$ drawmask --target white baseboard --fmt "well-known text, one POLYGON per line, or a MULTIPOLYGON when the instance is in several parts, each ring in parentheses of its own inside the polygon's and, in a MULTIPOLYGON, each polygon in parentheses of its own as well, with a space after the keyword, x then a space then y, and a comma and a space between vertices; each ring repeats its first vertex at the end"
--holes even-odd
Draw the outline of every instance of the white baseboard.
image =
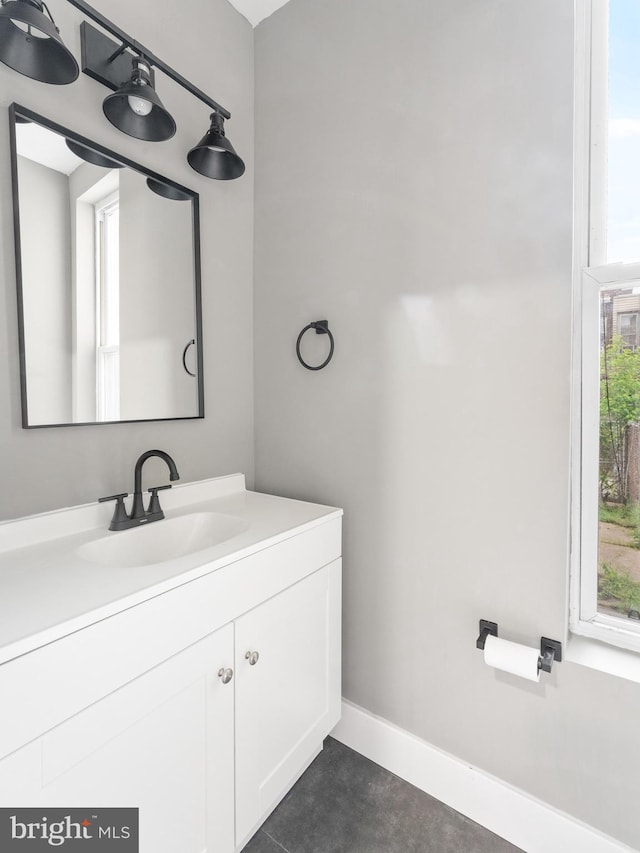
POLYGON ((533 853, 637 853, 629 847, 516 788, 438 749, 390 723, 351 703, 344 701, 342 719, 331 733, 334 738, 525 851, 533 853))

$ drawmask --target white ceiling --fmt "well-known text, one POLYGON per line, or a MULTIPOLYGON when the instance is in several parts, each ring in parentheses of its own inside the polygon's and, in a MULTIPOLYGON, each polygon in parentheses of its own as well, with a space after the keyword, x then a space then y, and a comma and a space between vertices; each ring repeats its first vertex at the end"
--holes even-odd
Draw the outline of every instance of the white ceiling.
POLYGON ((269 16, 278 9, 286 4, 287 0, 230 0, 231 4, 255 27, 261 21, 269 16))
POLYGON ((67 148, 64 137, 40 125, 30 122, 26 124, 16 124, 16 133, 17 145, 20 155, 69 176, 83 161, 74 154, 67 148))

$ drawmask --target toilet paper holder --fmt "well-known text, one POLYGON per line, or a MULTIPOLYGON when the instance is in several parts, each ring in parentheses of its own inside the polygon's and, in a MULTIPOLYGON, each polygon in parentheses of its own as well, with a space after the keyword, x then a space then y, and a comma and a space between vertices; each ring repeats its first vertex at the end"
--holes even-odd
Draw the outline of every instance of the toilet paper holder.
MULTIPOLYGON (((553 640, 545 637, 541 637, 540 642, 540 655, 538 659, 538 669, 548 673, 552 671, 553 661, 562 662, 562 645, 560 641, 553 640)), ((479 649, 484 650, 487 636, 498 636, 498 627, 497 623, 481 619, 479 623, 479 635, 475 645, 479 649)))

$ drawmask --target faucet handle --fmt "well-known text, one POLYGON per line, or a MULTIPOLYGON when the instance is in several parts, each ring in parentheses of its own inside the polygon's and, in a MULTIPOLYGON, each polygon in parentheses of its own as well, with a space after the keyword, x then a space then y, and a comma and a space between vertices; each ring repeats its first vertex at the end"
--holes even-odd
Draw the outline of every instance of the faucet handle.
POLYGON ((163 490, 170 489, 172 485, 167 485, 151 487, 148 490, 151 495, 147 512, 150 514, 162 513, 162 511, 157 492, 163 490))
POLYGON ((110 530, 119 529, 118 526, 129 519, 125 509, 124 500, 128 495, 128 492, 115 495, 98 498, 98 502, 105 502, 115 500, 116 504, 111 522, 109 528, 110 530))
POLYGON ((107 502, 113 500, 120 500, 120 499, 124 500, 124 498, 128 497, 128 493, 123 493, 109 496, 100 497, 97 502, 107 502))

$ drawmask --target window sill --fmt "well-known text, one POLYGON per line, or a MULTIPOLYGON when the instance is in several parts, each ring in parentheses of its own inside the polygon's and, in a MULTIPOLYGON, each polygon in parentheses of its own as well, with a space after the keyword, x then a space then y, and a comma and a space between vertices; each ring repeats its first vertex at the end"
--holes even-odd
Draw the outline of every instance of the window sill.
POLYGON ((572 634, 569 639, 565 659, 570 662, 601 671, 611 675, 635 682, 640 684, 640 655, 632 651, 612 646, 594 639, 572 634))

